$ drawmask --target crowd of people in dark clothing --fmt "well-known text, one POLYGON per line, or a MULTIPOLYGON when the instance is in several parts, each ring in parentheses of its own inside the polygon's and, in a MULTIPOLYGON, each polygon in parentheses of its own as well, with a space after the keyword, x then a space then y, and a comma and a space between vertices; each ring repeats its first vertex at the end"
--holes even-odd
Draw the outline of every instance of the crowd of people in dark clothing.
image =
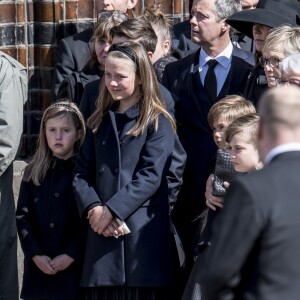
MULTIPOLYGON (((269 260, 279 260, 276 251, 276 238, 268 239, 273 224, 278 233, 286 228, 277 219, 286 219, 280 204, 275 212, 260 203, 266 198, 271 204, 269 192, 264 195, 259 190, 272 186, 276 191, 281 177, 273 179, 268 163, 271 149, 286 142, 291 152, 300 150, 298 135, 300 122, 297 118, 300 81, 300 3, 295 0, 261 0, 257 1, 221 0, 193 0, 190 19, 174 25, 166 17, 159 7, 146 7, 140 16, 129 18, 127 12, 135 6, 138 0, 98 0, 99 9, 98 19, 94 27, 61 40, 56 64, 54 89, 57 100, 44 111, 36 152, 24 170, 16 212, 17 229, 24 256, 24 270, 21 298, 25 300, 138 300, 297 299, 296 292, 300 291, 300 265, 293 268, 285 255, 289 284, 272 278, 280 271, 280 265, 271 267, 269 260), (282 135, 291 139, 280 139, 271 146, 271 139, 282 135), (256 181, 265 183, 265 187, 256 188, 256 181), (279 131, 274 122, 285 125, 279 131)), ((286 183, 286 188, 295 189, 293 185, 286 183)))

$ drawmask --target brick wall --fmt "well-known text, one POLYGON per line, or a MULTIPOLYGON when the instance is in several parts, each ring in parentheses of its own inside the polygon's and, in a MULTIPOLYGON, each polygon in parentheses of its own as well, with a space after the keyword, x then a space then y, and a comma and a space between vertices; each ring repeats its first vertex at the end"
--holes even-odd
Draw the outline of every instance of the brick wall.
MULTIPOLYGON (((53 72, 55 65, 57 45, 61 39, 67 36, 83 30, 92 25, 95 20, 96 15, 95 6, 95 0, 7 0, 5 1, 0 1, 0 50, 9 54, 15 58, 27 68, 29 85, 28 100, 25 107, 24 120, 24 129, 21 147, 20 156, 25 158, 33 153, 39 129, 41 115, 44 109, 53 101, 54 97, 51 89, 52 85, 53 72)), ((188 17, 189 1, 181 0, 140 0, 132 13, 138 16, 143 8, 149 6, 159 4, 164 13, 176 23, 188 17)))

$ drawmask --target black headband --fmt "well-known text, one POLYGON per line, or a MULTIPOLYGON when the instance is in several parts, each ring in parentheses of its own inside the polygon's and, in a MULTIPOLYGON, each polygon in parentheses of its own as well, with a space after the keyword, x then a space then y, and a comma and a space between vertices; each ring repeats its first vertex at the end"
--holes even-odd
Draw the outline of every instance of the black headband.
POLYGON ((135 53, 130 47, 126 46, 119 45, 115 44, 112 44, 108 52, 109 53, 115 51, 116 51, 120 52, 124 54, 128 57, 136 64, 137 64, 137 58, 135 53))

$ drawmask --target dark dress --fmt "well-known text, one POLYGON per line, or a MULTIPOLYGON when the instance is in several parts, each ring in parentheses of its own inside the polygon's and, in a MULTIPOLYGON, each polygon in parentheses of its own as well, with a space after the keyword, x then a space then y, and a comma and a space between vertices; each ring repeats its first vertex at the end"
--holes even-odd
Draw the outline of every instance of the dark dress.
POLYGON ((79 154, 74 181, 74 187, 80 212, 84 219, 88 210, 95 205, 106 205, 113 215, 124 221, 132 232, 117 239, 113 237, 106 237, 96 234, 89 226, 81 286, 85 287, 85 299, 135 300, 140 299, 180 299, 176 293, 176 271, 179 265, 174 242, 170 229, 169 220, 168 187, 166 177, 174 144, 174 135, 169 121, 160 115, 158 128, 156 132, 151 124, 138 138, 127 134, 128 130, 134 125, 139 114, 138 106, 132 106, 123 115, 111 110, 105 112, 98 132, 94 135, 89 129, 79 154))
POLYGON ((75 159, 62 160, 57 158, 53 158, 51 165, 41 185, 37 186, 30 182, 22 181, 20 191, 16 214, 18 232, 21 244, 24 254, 24 265, 23 284, 21 294, 22 299, 38 300, 43 299, 52 300, 80 300, 79 289, 79 285, 82 262, 84 238, 84 228, 81 224, 80 217, 77 208, 72 186, 73 173, 75 164, 75 159), (42 272, 35 264, 32 259, 36 255, 45 255, 53 258, 62 254, 67 254, 75 260, 68 268, 53 275, 48 275, 42 272))

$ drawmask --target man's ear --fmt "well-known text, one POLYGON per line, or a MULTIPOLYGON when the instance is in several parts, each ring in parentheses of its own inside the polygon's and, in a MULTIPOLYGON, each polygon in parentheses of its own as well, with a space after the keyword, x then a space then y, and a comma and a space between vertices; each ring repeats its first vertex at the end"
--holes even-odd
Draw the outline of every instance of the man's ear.
POLYGON ((127 7, 127 9, 133 9, 135 7, 139 0, 128 0, 127 7))
POLYGON ((225 22, 225 20, 223 20, 222 23, 223 23, 221 29, 222 32, 226 32, 230 30, 230 25, 225 22))

